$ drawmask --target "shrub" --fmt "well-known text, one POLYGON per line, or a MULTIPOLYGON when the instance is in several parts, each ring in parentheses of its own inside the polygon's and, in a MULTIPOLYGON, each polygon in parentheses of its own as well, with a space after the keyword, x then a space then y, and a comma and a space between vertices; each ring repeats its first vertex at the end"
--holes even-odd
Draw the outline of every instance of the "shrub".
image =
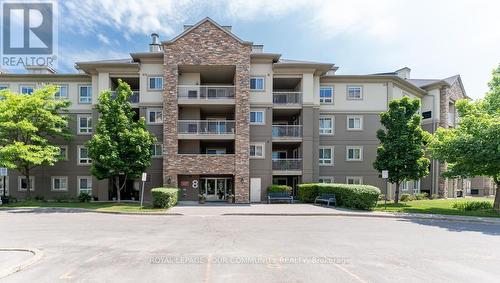
POLYGON ((178 193, 179 189, 177 188, 153 188, 151 191, 152 195, 152 199, 153 207, 158 208, 168 208, 173 206, 177 204, 178 198, 178 193))
POLYGON ((286 192, 290 194, 292 193, 292 187, 285 185, 272 185, 268 187, 267 188, 267 192, 270 193, 282 192, 286 192))
POLYGON ((412 201, 416 199, 416 197, 410 194, 406 193, 400 195, 400 201, 405 202, 412 201))
POLYGON ((313 202, 316 197, 322 194, 335 194, 338 205, 349 208, 369 210, 376 206, 381 191, 376 187, 368 185, 338 184, 331 184, 313 183, 311 184, 302 184, 298 186, 298 198, 303 202, 313 202))
POLYGON ((435 200, 433 199, 438 199, 439 195, 438 197, 438 194, 432 194, 431 197, 431 199, 435 200))
POLYGON ((428 199, 428 194, 424 192, 424 193, 415 194, 415 199, 418 200, 424 200, 428 199))
POLYGON ((61 203, 68 202, 70 199, 68 195, 62 195, 58 196, 54 198, 56 202, 61 203))
POLYGON ((44 196, 37 195, 36 197, 35 195, 35 201, 45 202, 44 201, 44 196))
POLYGON ((78 196, 78 200, 81 202, 90 202, 92 198, 92 197, 89 193, 85 192, 80 192, 80 194, 78 196))
POLYGON ((463 211, 469 211, 486 210, 494 208, 492 202, 488 201, 460 201, 452 204, 452 207, 463 211))
POLYGON ((378 200, 381 201, 385 200, 385 194, 380 194, 378 200))

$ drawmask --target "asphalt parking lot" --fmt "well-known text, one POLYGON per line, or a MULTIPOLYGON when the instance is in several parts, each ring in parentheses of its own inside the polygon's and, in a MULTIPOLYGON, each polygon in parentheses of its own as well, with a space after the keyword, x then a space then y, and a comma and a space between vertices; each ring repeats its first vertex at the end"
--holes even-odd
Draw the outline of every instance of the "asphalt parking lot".
POLYGON ((42 260, 27 269, 4 278, 1 282, 228 282, 396 282, 400 281, 411 282, 497 282, 500 275, 500 225, 432 220, 411 220, 356 217, 326 216, 176 216, 116 215, 80 212, 76 213, 0 211, 0 247, 24 247, 37 248, 43 252, 42 260))

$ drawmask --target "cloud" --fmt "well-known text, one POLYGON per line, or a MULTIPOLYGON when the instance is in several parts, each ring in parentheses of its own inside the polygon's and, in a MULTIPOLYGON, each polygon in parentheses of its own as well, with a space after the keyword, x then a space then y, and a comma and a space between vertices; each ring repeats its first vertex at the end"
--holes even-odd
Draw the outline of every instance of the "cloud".
POLYGON ((98 36, 97 37, 99 41, 106 45, 109 45, 110 43, 110 42, 109 38, 104 35, 100 33, 96 35, 98 36))
POLYGON ((97 60, 120 59, 130 58, 130 53, 112 50, 108 48, 101 48, 84 50, 75 52, 74 48, 61 47, 59 50, 58 65, 58 72, 65 72, 74 73, 78 71, 74 67, 75 62, 92 61, 97 60))

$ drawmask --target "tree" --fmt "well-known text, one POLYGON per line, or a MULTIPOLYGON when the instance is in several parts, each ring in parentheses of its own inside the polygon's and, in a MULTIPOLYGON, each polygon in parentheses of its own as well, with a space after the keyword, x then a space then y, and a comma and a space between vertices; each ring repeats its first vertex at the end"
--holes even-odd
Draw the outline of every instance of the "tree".
POLYGON ((493 72, 493 78, 489 84, 490 91, 486 94, 485 98, 477 101, 460 100, 456 102, 456 106, 459 116, 459 122, 456 128, 445 129, 441 128, 436 132, 430 146, 432 157, 448 163, 447 171, 442 176, 454 178, 458 177, 465 178, 477 176, 488 176, 492 178, 496 185, 496 195, 494 203, 494 209, 500 212, 500 64, 493 72))
POLYGON ((105 91, 100 94, 97 109, 100 114, 96 128, 96 131, 92 138, 86 145, 89 156, 92 160, 91 172, 98 180, 107 179, 112 180, 117 190, 117 199, 119 203, 121 199, 120 194, 126 183, 126 180, 138 178, 145 169, 150 166, 151 158, 151 148, 155 141, 155 137, 150 133, 146 129, 144 118, 140 118, 138 121, 134 120, 135 113, 132 109, 129 99, 132 93, 129 85, 120 80, 116 91, 116 95, 112 95, 111 91, 105 91), (123 183, 120 185, 120 176, 123 176, 123 183))
POLYGON ((395 194, 395 203, 398 203, 400 186, 401 182, 408 180, 417 180, 427 175, 430 162, 425 156, 425 145, 430 139, 430 134, 421 129, 421 117, 417 113, 420 107, 420 101, 417 99, 410 99, 404 96, 402 99, 390 101, 388 111, 381 113, 381 124, 386 128, 377 130, 377 137, 380 141, 380 145, 377 150, 377 158, 373 165, 377 171, 388 170, 389 174, 388 181, 396 185, 395 194))
POLYGON ((30 178, 32 170, 38 166, 52 166, 56 161, 60 159, 60 148, 50 143, 54 138, 61 137, 67 139, 72 138, 67 127, 67 115, 60 115, 66 111, 70 104, 69 101, 54 99, 54 95, 57 91, 57 87, 53 86, 47 86, 33 92, 31 95, 14 93, 7 90, 0 92, 0 166, 6 167, 10 169, 16 170, 26 177, 27 186, 26 197, 30 199, 30 178))

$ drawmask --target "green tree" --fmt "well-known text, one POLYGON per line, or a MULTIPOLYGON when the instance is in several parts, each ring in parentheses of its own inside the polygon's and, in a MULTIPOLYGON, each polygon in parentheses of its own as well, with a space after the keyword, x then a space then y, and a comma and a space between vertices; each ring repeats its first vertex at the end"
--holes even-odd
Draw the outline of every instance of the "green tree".
POLYGON ((401 182, 408 180, 417 180, 427 175, 430 162, 425 156, 425 146, 430 138, 430 134, 421 129, 421 118, 417 112, 420 107, 420 101, 417 99, 410 99, 404 96, 402 99, 390 101, 388 111, 381 113, 381 124, 386 128, 377 130, 377 137, 380 141, 380 145, 377 150, 377 158, 373 165, 377 171, 388 170, 389 174, 388 182, 395 184, 395 202, 398 203, 400 186, 401 182))
POLYGON ((32 170, 38 166, 52 166, 56 161, 60 159, 60 148, 52 144, 53 139, 59 137, 67 139, 72 138, 67 127, 67 115, 60 115, 66 112, 70 104, 69 101, 54 99, 54 95, 57 91, 57 87, 53 86, 47 86, 33 92, 31 95, 14 93, 7 90, 0 92, 0 166, 15 170, 19 172, 27 178, 27 186, 26 197, 30 199, 30 178, 32 170))
POLYGON ((500 212, 500 64, 493 72, 493 78, 489 84, 490 91, 486 94, 485 98, 477 101, 460 100, 456 102, 456 106, 459 116, 459 122, 456 128, 445 129, 441 128, 436 132, 430 146, 432 157, 448 163, 447 171, 442 174, 446 177, 460 177, 464 178, 478 176, 488 176, 492 178, 496 185, 496 195, 494 203, 494 209, 500 212))
POLYGON ((111 91, 105 91, 100 94, 97 109, 100 114, 97 124, 95 132, 91 140, 87 142, 86 146, 88 149, 89 156, 92 160, 91 172, 98 180, 107 179, 112 180, 117 190, 117 199, 119 203, 121 199, 120 194, 126 183, 126 180, 137 178, 146 168, 150 166, 151 158, 151 148, 155 141, 155 137, 147 131, 144 119, 134 120, 135 113, 132 109, 129 99, 132 93, 129 85, 120 80, 116 91, 116 95, 112 95, 111 91), (123 183, 120 185, 120 176, 123 176, 123 183))

